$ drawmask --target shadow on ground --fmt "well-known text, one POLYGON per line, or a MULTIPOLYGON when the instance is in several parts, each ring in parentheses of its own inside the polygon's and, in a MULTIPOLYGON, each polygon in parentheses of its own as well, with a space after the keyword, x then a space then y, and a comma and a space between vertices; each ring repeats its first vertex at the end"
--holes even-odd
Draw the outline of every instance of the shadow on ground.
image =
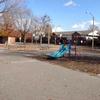
POLYGON ((96 57, 84 56, 78 56, 74 57, 76 56, 65 57, 57 59, 53 60, 55 59, 49 59, 47 58, 49 57, 45 56, 41 55, 43 56, 32 56, 32 58, 37 59, 41 61, 45 61, 53 64, 59 65, 63 67, 75 70, 77 70, 88 73, 93 74, 100 74, 100 57, 96 57))

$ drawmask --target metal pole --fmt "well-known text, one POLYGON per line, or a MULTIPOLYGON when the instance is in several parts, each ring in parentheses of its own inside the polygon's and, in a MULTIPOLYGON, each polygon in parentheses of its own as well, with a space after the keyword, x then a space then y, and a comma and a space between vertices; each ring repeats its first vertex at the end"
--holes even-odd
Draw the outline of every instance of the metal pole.
POLYGON ((94 16, 92 16, 93 18, 93 31, 92 42, 92 49, 94 49, 94 16))
POLYGON ((54 36, 55 42, 55 46, 56 44, 56 33, 57 27, 55 27, 55 38, 54 36))
POLYGON ((93 24, 92 33, 93 31, 92 40, 92 49, 94 49, 94 15, 90 12, 86 11, 86 14, 88 14, 92 16, 93 24))
POLYGON ((94 49, 94 15, 90 12, 88 13, 92 16, 93 24, 92 33, 93 31, 92 40, 92 49, 94 49))

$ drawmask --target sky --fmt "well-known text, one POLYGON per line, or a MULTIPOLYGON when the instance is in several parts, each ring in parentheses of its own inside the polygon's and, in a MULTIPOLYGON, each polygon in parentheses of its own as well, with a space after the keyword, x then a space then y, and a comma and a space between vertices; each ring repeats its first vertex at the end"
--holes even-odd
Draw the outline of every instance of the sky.
POLYGON ((28 3, 28 9, 29 7, 32 11, 34 15, 38 16, 42 16, 46 14, 46 15, 50 16, 53 29, 53 31, 72 31, 87 30, 89 26, 89 25, 93 23, 93 15, 95 19, 95 24, 96 26, 100 26, 100 11, 99 13, 100 5, 100 0, 28 0, 27 5, 28 3))

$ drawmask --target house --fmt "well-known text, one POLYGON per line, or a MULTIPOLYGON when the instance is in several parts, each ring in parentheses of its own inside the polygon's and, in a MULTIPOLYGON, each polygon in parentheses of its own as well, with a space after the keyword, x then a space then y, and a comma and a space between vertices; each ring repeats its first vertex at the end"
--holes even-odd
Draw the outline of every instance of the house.
POLYGON ((100 38, 100 33, 99 32, 95 30, 94 32, 90 32, 86 37, 86 40, 92 40, 94 37, 94 39, 98 39, 99 36, 100 38))
POLYGON ((60 32, 55 32, 55 33, 58 37, 62 36, 63 37, 67 37, 68 39, 72 39, 72 35, 76 32, 80 34, 81 37, 85 38, 88 34, 90 31, 86 30, 84 31, 72 31, 60 32))
POLYGON ((85 30, 83 31, 75 31, 77 32, 73 31, 59 32, 55 32, 55 34, 59 37, 63 37, 68 39, 73 40, 73 36, 78 35, 78 39, 77 40, 81 43, 86 43, 86 40, 88 42, 89 40, 90 44, 91 44, 91 40, 90 42, 89 39, 92 38, 93 34, 94 34, 94 38, 98 39, 95 41, 98 41, 98 44, 100 44, 100 32, 95 31, 94 33, 90 31, 89 30, 85 30), (87 38, 88 36, 88 40, 87 38), (77 33, 77 34, 76 35, 76 33, 77 33))

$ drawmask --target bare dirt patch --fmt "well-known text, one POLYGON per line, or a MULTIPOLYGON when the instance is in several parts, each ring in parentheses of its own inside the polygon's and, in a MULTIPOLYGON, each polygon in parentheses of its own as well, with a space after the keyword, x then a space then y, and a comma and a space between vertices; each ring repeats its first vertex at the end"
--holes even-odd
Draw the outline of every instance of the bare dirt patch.
POLYGON ((69 57, 65 57, 58 59, 55 60, 49 59, 45 56, 33 56, 35 57, 31 57, 42 61, 46 61, 53 64, 59 65, 63 67, 71 69, 80 71, 88 73, 92 75, 100 74, 100 57, 95 57, 81 56, 76 56, 78 57, 73 56, 69 57))
MULTIPOLYGON (((54 60, 46 58, 48 57, 44 55, 47 54, 45 53, 52 52, 58 50, 59 46, 53 45, 51 45, 49 49, 45 50, 41 50, 39 44, 38 46, 36 45, 28 45, 28 46, 26 45, 27 48, 23 50, 23 54, 24 53, 32 55, 27 57, 29 57, 43 61, 46 61, 53 64, 59 65, 63 67, 71 69, 80 71, 84 72, 89 73, 92 75, 93 73, 93 75, 100 74, 100 49, 96 49, 92 50, 91 47, 77 46, 77 52, 78 56, 75 57, 74 55, 75 53, 74 54, 75 49, 74 51, 74 46, 73 46, 71 55, 69 58, 68 55, 65 57, 54 60), (29 46, 30 48, 31 51, 29 51, 29 46)), ((16 50, 16 52, 18 51, 20 50, 16 50)), ((21 49, 20 46, 19 49, 21 49)))

